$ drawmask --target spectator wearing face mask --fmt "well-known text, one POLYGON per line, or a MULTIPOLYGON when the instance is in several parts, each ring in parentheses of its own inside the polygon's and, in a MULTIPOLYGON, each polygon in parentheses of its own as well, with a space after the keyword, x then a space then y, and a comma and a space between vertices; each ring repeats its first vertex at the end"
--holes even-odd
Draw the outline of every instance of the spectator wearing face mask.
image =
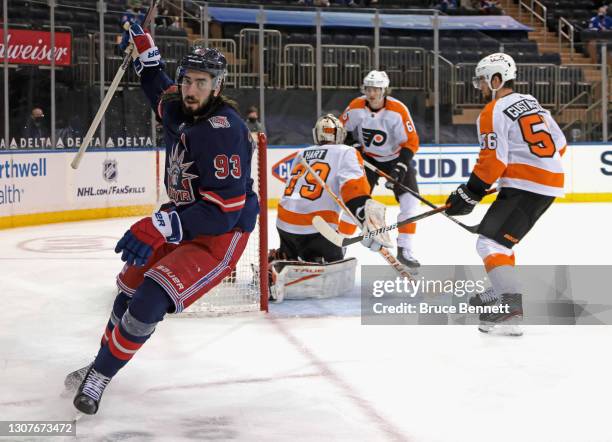
POLYGON ((46 138, 50 135, 48 129, 44 123, 45 114, 41 108, 36 107, 32 109, 30 117, 27 120, 23 128, 22 137, 27 138, 46 138))
POLYGON ((612 28, 612 18, 606 15, 607 13, 607 6, 603 6, 598 9, 598 13, 596 16, 592 17, 589 23, 589 29, 594 30, 603 31, 608 30, 612 28))
POLYGON ((265 132, 265 129, 263 125, 259 120, 257 107, 253 106, 248 108, 247 117, 245 121, 248 128, 251 133, 265 132))

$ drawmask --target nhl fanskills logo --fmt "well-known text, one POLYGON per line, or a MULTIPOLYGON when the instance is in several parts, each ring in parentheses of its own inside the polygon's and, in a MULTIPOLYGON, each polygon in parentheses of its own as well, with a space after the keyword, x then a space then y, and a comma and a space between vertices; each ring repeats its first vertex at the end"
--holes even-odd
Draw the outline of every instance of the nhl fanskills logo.
POLYGON ((118 173, 117 166, 117 161, 108 159, 103 162, 103 177, 106 182, 116 182, 118 173))

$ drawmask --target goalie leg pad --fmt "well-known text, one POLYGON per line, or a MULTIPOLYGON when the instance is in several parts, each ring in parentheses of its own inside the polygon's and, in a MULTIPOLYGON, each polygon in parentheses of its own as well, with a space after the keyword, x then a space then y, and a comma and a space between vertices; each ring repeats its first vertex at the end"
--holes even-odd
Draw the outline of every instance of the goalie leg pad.
POLYGON ((338 296, 353 288, 355 284, 355 273, 357 261, 354 257, 326 264, 291 261, 277 261, 273 263, 275 275, 275 282, 273 290, 276 302, 280 302, 284 299, 323 299, 338 296))

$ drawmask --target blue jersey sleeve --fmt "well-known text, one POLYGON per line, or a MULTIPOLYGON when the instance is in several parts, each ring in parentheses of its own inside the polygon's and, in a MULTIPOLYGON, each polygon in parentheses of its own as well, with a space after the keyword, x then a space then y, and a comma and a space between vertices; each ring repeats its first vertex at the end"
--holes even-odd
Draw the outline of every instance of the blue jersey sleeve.
POLYGON ((161 120, 160 101, 161 96, 164 92, 173 91, 174 83, 168 76, 160 66, 151 67, 143 69, 141 76, 141 86, 145 94, 148 99, 153 110, 161 120))
POLYGON ((241 228, 240 221, 244 210, 255 197, 251 189, 252 183, 250 175, 253 147, 248 130, 236 114, 229 114, 213 116, 195 125, 192 131, 186 134, 182 141, 196 163, 200 179, 196 203, 181 211, 179 216, 187 239, 203 234, 213 235, 225 233, 235 228, 241 228))

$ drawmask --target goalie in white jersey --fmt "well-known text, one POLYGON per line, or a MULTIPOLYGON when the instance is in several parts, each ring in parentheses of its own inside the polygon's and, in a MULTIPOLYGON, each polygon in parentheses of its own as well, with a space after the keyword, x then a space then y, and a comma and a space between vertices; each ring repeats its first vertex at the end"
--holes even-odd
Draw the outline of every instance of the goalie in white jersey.
POLYGON ((448 197, 447 203, 451 206, 445 211, 450 215, 462 215, 470 213, 475 205, 481 200, 490 186, 496 181, 500 193, 485 215, 480 225, 477 250, 483 261, 493 288, 469 300, 474 305, 492 304, 499 302, 511 306, 508 313, 481 315, 480 331, 487 332, 495 330, 495 324, 505 324, 501 330, 508 334, 522 334, 518 328, 508 325, 522 318, 523 313, 520 287, 514 273, 515 256, 511 248, 524 237, 557 197, 564 196, 564 175, 561 158, 566 148, 566 140, 561 130, 548 111, 544 109, 532 95, 515 93, 512 89, 516 73, 515 61, 508 54, 496 53, 483 58, 477 66, 474 84, 488 102, 480 114, 477 123, 481 149, 478 160, 467 183, 462 185, 448 197))
MULTIPOLYGON (((318 120, 313 131, 314 145, 299 152, 293 162, 293 166, 278 208, 277 228, 280 239, 280 248, 272 252, 271 259, 275 260, 271 269, 277 293, 272 290, 273 298, 289 298, 289 292, 298 293, 293 297, 327 297, 339 294, 338 290, 351 289, 354 283, 355 258, 344 260, 344 250, 326 239, 312 225, 313 218, 318 215, 341 233, 351 235, 357 228, 338 204, 300 162, 303 157, 310 166, 358 219, 369 228, 377 228, 384 225, 385 206, 371 199, 370 188, 363 166, 363 161, 359 152, 343 143, 347 134, 339 120, 329 113, 318 120), (278 281, 281 272, 289 263, 296 266, 294 273, 302 276, 291 280, 278 281), (293 286, 288 291, 278 285, 293 286), (278 290, 285 290, 279 295, 278 290)), ((379 250, 382 245, 389 246, 388 236, 380 236, 375 239, 364 240, 363 244, 374 251, 379 250)))
MULTIPOLYGON (((418 192, 415 168, 410 164, 419 147, 419 139, 409 111, 403 103, 387 94, 390 82, 386 72, 374 70, 367 74, 363 82, 362 90, 363 96, 353 99, 341 117, 342 122, 355 141, 359 142, 364 159, 412 190, 418 192)), ((416 229, 416 222, 399 227, 397 259, 403 264, 414 268, 420 265, 413 252, 413 239, 416 229)), ((385 185, 392 190, 400 206, 398 222, 416 215, 418 200, 400 187, 389 182, 385 185)), ((367 177, 372 188, 377 184, 379 176, 373 170, 367 169, 367 177)))

